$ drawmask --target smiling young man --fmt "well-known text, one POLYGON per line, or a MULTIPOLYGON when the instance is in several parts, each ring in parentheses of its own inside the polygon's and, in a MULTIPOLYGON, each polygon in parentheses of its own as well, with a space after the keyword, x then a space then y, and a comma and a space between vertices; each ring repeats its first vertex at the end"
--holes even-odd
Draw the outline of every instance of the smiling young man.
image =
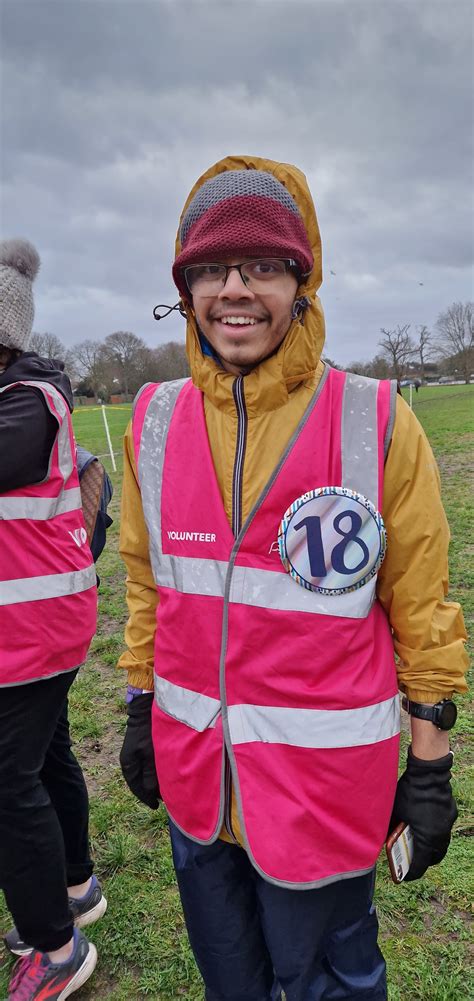
POLYGON ((452 692, 465 690, 464 628, 459 606, 445 601, 448 530, 439 495, 439 480, 433 457, 419 424, 389 382, 377 382, 330 369, 321 360, 325 325, 317 292, 322 280, 320 237, 314 207, 304 176, 296 167, 253 157, 228 157, 209 169, 193 187, 181 216, 173 273, 187 317, 187 350, 192 380, 142 387, 125 440, 121 551, 126 564, 130 615, 120 667, 128 669, 128 725, 120 762, 131 792, 154 809, 162 798, 169 814, 173 857, 190 941, 205 984, 205 1001, 280 1001, 282 988, 288 1001, 385 1001, 385 965, 377 944, 377 920, 372 901, 375 864, 388 831, 403 819, 414 829, 415 851, 408 878, 417 878, 445 856, 457 812, 450 788, 451 757, 447 729, 453 722, 452 692), (406 770, 398 784, 399 687, 408 696, 413 738, 406 770))
POLYGON ((184 268, 185 280, 192 298, 198 327, 212 346, 224 370, 235 375, 245 374, 277 349, 288 331, 292 318, 292 310, 298 285, 298 265, 291 259, 246 260, 239 262, 233 259, 221 261, 219 265, 200 265, 184 268))

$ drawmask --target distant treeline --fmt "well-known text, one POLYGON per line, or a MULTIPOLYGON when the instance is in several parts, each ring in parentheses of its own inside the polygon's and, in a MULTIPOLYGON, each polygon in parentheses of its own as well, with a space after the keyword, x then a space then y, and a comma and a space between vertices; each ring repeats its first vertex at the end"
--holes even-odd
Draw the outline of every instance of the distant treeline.
MULTIPOLYGON (((31 349, 46 357, 55 357, 63 361, 77 394, 108 400, 115 395, 133 396, 146 381, 159 382, 182 378, 190 375, 184 343, 170 342, 155 348, 149 348, 141 338, 129 331, 119 331, 109 335, 102 341, 87 339, 67 349, 56 335, 47 333, 33 333, 31 341, 31 349)), ((440 314, 431 332, 424 324, 413 329, 410 324, 398 325, 394 329, 380 328, 379 352, 370 362, 355 361, 343 367, 356 373, 376 378, 418 378, 422 381, 442 375, 448 375, 467 383, 474 372, 474 323, 472 302, 456 302, 440 314)), ((337 360, 326 358, 334 367, 339 367, 337 360)))

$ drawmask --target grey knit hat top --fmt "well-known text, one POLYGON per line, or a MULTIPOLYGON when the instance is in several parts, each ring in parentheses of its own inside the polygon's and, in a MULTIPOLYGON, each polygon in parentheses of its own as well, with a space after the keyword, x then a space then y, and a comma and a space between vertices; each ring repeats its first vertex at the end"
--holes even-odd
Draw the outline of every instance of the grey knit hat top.
POLYGON ((28 241, 20 239, 11 239, 0 242, 0 345, 22 351, 27 350, 31 335, 34 316, 34 308, 32 284, 40 266, 40 258, 35 248, 28 241))

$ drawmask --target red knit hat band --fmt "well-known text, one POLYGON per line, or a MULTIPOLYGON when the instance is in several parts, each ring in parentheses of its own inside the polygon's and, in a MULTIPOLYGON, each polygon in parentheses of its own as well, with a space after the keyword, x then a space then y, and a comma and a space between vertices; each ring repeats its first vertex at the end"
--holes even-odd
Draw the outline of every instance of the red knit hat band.
POLYGON ((174 262, 173 277, 181 296, 189 298, 183 272, 183 267, 197 263, 212 263, 234 256, 291 258, 295 260, 302 274, 308 274, 313 266, 313 257, 308 237, 300 214, 294 201, 283 186, 273 176, 257 171, 240 171, 221 174, 202 187, 188 207, 181 225, 182 250, 174 262))

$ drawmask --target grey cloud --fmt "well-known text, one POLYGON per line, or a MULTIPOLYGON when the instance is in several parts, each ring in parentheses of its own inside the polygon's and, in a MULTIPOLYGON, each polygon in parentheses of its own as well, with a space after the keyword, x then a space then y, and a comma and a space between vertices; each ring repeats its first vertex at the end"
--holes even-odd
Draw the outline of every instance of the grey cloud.
POLYGON ((433 323, 440 308, 470 293, 467 266, 472 258, 471 216, 472 150, 470 82, 472 53, 471 6, 463 0, 374 3, 342 0, 205 2, 98 0, 67 4, 51 0, 3 0, 3 227, 8 235, 20 233, 36 242, 44 257, 37 313, 59 336, 62 311, 73 341, 88 326, 102 336, 124 325, 152 341, 183 335, 183 324, 175 316, 157 326, 150 317, 153 303, 176 295, 169 274, 179 213, 190 186, 202 170, 229 152, 252 152, 297 163, 308 175, 320 218, 326 275, 333 266, 337 279, 322 286, 331 345, 336 331, 341 361, 353 357, 361 347, 360 329, 368 330, 365 357, 374 352, 380 326, 393 322, 433 323))

